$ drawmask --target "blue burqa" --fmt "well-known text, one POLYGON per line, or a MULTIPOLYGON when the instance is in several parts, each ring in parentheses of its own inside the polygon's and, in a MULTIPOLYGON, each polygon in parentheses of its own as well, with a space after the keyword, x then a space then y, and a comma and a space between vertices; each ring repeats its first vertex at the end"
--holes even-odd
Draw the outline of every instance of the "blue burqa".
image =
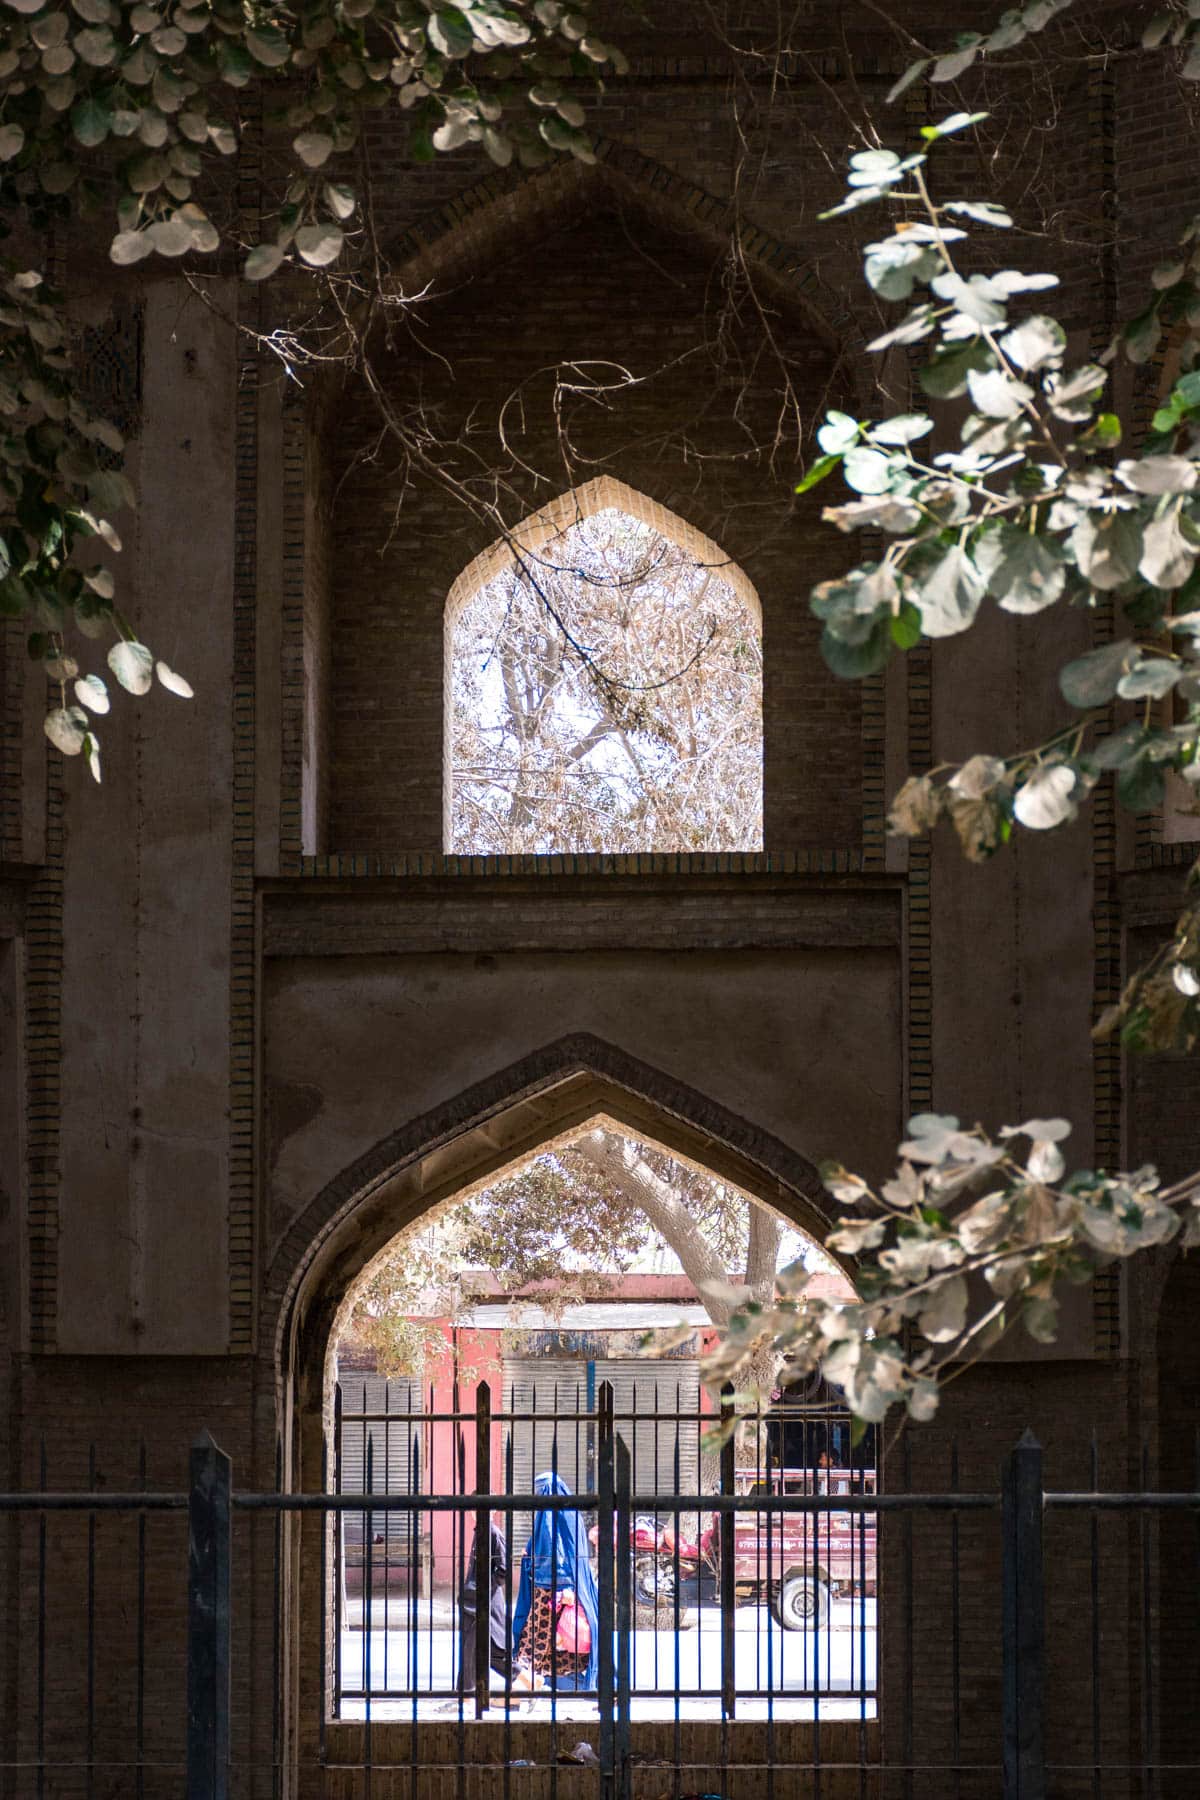
MULTIPOLYGON (((560 1692, 596 1689, 599 1641, 598 1595, 583 1518, 575 1509, 534 1511, 532 1533, 522 1555, 519 1588, 512 1622, 514 1651, 518 1645, 532 1605, 534 1587, 553 1589, 558 1594, 570 1589, 585 1614, 591 1631, 591 1648, 587 1668, 579 1676, 559 1672, 554 1684, 560 1692)), ((538 1495, 570 1495, 571 1489, 557 1473, 545 1472, 535 1477, 534 1492, 538 1495)))

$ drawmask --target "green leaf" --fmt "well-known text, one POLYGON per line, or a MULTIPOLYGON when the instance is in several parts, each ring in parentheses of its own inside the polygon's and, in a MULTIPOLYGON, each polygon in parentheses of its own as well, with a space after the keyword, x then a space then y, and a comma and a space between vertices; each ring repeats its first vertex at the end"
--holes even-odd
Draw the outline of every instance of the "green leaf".
POLYGON ((925 414, 905 414, 895 416, 872 427, 869 435, 877 442, 887 445, 904 445, 917 440, 933 429, 933 421, 925 414))
POLYGON ((1134 578, 1142 552, 1142 525, 1136 513, 1122 512, 1108 515, 1087 514, 1074 526, 1069 541, 1081 574, 1095 587, 1105 591, 1122 586, 1134 578))
POLYGON ((288 39, 282 31, 270 24, 264 24, 254 28, 247 29, 244 34, 244 43, 253 58, 265 67, 281 67, 288 62, 291 54, 291 47, 288 39))
POLYGON ((1056 416, 1069 422, 1082 423, 1087 421, 1107 381, 1106 371, 1097 364, 1083 366, 1066 375, 1047 374, 1044 385, 1052 411, 1056 416))
POLYGON ((824 508, 822 517, 844 531, 849 531, 876 526, 891 534, 906 535, 916 530, 921 522, 920 510, 904 497, 885 492, 877 495, 869 495, 847 504, 824 508))
POLYGON ((311 266, 324 267, 336 260, 342 249, 344 237, 340 228, 328 221, 301 228, 296 234, 295 245, 302 259, 311 266))
POLYGON ((939 347, 929 363, 920 371, 919 380, 924 392, 935 398, 954 398, 966 392, 968 375, 971 370, 984 370, 994 365, 994 354, 985 342, 975 341, 960 347, 949 348, 939 347))
POLYGON ((865 247, 864 271, 868 284, 885 299, 898 301, 909 298, 916 282, 929 280, 942 266, 935 247, 905 234, 898 234, 865 247))
POLYGON ((88 726, 87 715, 79 706, 53 709, 44 719, 44 732, 50 741, 62 754, 70 756, 78 755, 83 748, 88 726))
POLYGON ((144 695, 151 688, 153 680, 153 658, 146 646, 135 641, 121 640, 110 649, 107 660, 111 671, 122 686, 135 695, 144 695))
POLYGON ((112 125, 112 113, 108 106, 94 94, 88 94, 71 111, 72 128, 78 141, 86 147, 94 147, 104 142, 109 135, 112 125))
POLYGON ((110 709, 110 702, 106 686, 102 678, 95 674, 90 674, 77 680, 74 684, 74 691, 78 700, 91 711, 97 714, 107 714, 110 709))
POLYGON ((1075 794, 1079 779, 1075 770, 1068 762, 1057 762, 1038 766, 1018 791, 1013 802, 1013 810, 1018 821, 1028 829, 1046 830, 1068 821, 1076 814, 1075 794))
POLYGON ((891 104, 910 88, 930 66, 932 58, 924 57, 910 64, 886 95, 886 103, 891 104))
POLYGON ((1136 660, 1138 653, 1132 640, 1120 640, 1097 648, 1065 665, 1059 675, 1060 690, 1070 705, 1082 710, 1104 705, 1115 696, 1119 682, 1136 660))
POLYGON ((1011 215, 1001 206, 995 203, 986 201, 958 201, 945 203, 944 210, 954 214, 968 217, 976 222, 999 228, 1011 227, 1013 223, 1011 215))
POLYGON ((331 134, 316 130, 309 130, 299 134, 293 141, 293 148, 296 154, 307 167, 316 169, 323 165, 333 151, 334 140, 331 134))
POLYGON ((869 495, 887 492, 891 474, 891 460, 878 451, 862 446, 855 445, 845 451, 842 460, 844 479, 849 486, 860 493, 869 495))
POLYGON ((1034 315, 1009 330, 1000 340, 1001 348, 1010 359, 1027 372, 1058 363, 1066 349, 1066 334, 1059 322, 1051 317, 1034 315))
POLYGON ((118 233, 111 243, 109 252, 110 260, 119 266, 127 266, 143 259, 153 253, 154 244, 146 230, 129 230, 118 233))
POLYGON ((1138 565, 1139 573, 1155 587, 1169 589, 1181 585, 1191 574, 1200 546, 1192 543, 1181 530, 1179 506, 1170 506, 1168 511, 1152 519, 1144 531, 1142 552, 1138 565))
POLYGON ((160 683, 165 689, 178 697, 189 699, 194 697, 194 691, 185 678, 173 670, 164 661, 160 660, 155 663, 155 672, 160 683))
POLYGON ((1117 778, 1117 794, 1122 806, 1136 814, 1152 811, 1162 804, 1165 788, 1163 766, 1143 756, 1121 770, 1117 778))
POLYGON ((1087 432, 1083 433, 1080 441, 1094 445, 1101 449, 1113 448, 1120 444, 1122 433, 1121 423, 1118 415, 1111 413, 1101 413, 1087 432))
POLYGON ((841 454, 825 454, 815 460, 794 489, 795 494, 805 493, 825 479, 841 462, 841 454))
POLYGON ((985 591, 984 578, 968 551, 959 543, 944 551, 936 563, 914 581, 912 591, 914 601, 920 613, 924 634, 931 638, 954 635, 966 629, 973 623, 985 591))
POLYGON ((830 455, 838 456, 858 441, 860 424, 848 414, 835 410, 827 412, 825 423, 817 430, 817 441, 823 451, 830 455))
POLYGON ((441 54, 455 59, 462 58, 470 54, 475 45, 474 35, 469 24, 461 12, 448 9, 432 13, 427 28, 430 41, 441 54))
POLYGON ((1162 333, 1156 305, 1152 305, 1132 321, 1125 329, 1122 339, 1129 360, 1137 364, 1146 363, 1154 354, 1160 341, 1162 333))
POLYGON ((986 119, 989 115, 986 111, 970 112, 958 111, 937 124, 921 127, 921 136, 930 142, 956 133, 986 119))
POLYGON ((1117 696, 1126 699, 1161 698, 1175 687, 1188 671, 1181 662, 1158 658, 1145 658, 1123 675, 1117 686, 1117 696))
POLYGON ((978 412, 990 418, 1013 419, 1020 414, 1024 405, 1033 398, 1033 390, 1001 368, 979 371, 972 370, 968 374, 968 388, 972 402, 978 412))
POLYGON ((1116 474, 1124 486, 1138 493, 1155 496, 1193 490, 1200 478, 1200 468, 1192 459, 1172 454, 1162 454, 1124 460, 1117 465, 1116 474))
POLYGON ((989 590, 1004 610, 1019 614, 1034 614, 1054 603, 1064 590, 1066 574, 1061 551, 1056 543, 1007 524, 1002 524, 980 536, 974 547, 975 560, 985 577, 989 590))
POLYGON ((906 600, 901 606, 899 614, 893 616, 889 623, 892 640, 902 650, 911 649, 919 643, 922 635, 921 615, 918 609, 906 600))
POLYGON ((969 69, 975 60, 981 45, 981 36, 977 32, 960 36, 960 47, 955 51, 936 58, 929 78, 934 84, 955 80, 969 69))
POLYGON ((242 270, 246 280, 257 281, 267 278, 277 270, 284 260, 284 249, 276 244, 261 244, 251 248, 242 270))
POLYGON ((856 679, 876 673, 885 666, 892 647, 889 621, 885 618, 875 626, 861 643, 852 644, 830 631, 828 627, 822 633, 820 646, 823 657, 833 673, 843 678, 856 679))
POLYGON ((332 215, 339 221, 344 221, 352 215, 355 210, 357 202, 353 189, 343 184, 327 183, 323 189, 324 199, 332 215))

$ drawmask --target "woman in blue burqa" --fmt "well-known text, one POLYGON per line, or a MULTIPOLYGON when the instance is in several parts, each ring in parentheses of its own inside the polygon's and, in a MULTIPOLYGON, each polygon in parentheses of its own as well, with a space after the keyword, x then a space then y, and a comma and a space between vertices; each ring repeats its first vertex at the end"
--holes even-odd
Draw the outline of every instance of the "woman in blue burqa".
MULTIPOLYGON (((513 1641, 517 1671, 513 1686, 534 1688, 549 1685, 560 1691, 580 1691, 596 1689, 599 1638, 597 1585, 590 1561, 584 1519, 575 1508, 534 1511, 532 1533, 522 1555, 518 1593, 513 1616, 513 1641)), ((570 1495, 571 1489, 556 1472, 543 1472, 535 1478, 534 1491, 536 1495, 570 1495)))

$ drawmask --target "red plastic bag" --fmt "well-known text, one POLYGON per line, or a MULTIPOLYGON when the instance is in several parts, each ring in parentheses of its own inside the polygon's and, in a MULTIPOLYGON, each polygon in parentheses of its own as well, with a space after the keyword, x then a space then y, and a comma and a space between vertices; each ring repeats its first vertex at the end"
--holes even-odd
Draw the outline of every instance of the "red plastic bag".
POLYGON ((555 1637, 558 1650, 565 1654, 589 1657, 591 1650, 591 1628, 585 1611, 574 1602, 568 1601, 561 1604, 557 1615, 555 1637))

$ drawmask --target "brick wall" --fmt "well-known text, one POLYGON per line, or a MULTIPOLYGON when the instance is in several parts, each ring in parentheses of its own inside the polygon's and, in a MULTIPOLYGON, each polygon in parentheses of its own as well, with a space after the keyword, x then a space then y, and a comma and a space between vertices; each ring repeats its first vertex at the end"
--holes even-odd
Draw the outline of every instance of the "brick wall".
MULTIPOLYGON (((449 367, 395 357, 386 364, 389 391, 402 409, 421 404, 451 440, 471 426, 466 449, 451 460, 460 479, 475 479, 494 466, 504 470, 504 509, 511 523, 582 480, 606 470, 708 534, 743 569, 761 597, 764 623, 765 833, 768 848, 857 847, 860 835, 858 692, 830 678, 816 654, 816 631, 802 600, 803 589, 822 566, 833 570, 841 551, 818 526, 780 531, 774 493, 788 469, 772 474, 763 456, 742 457, 752 436, 769 441, 777 398, 771 378, 720 355, 706 308, 719 270, 681 236, 661 231, 640 249, 630 220, 613 211, 557 233, 424 312, 422 327, 449 367), (608 382, 624 367, 645 381, 598 405, 569 403, 567 412, 577 456, 567 459, 554 441, 550 365, 591 362, 608 382), (507 450, 496 424, 509 397, 507 450)), ((334 473, 339 490, 333 526, 331 848, 360 851, 437 850, 442 846, 443 620, 447 595, 464 566, 495 537, 422 478, 397 514, 396 449, 385 443, 375 460, 355 462, 379 440, 379 416, 350 397, 337 414, 334 473)), ((828 379, 828 360, 789 323, 793 373, 804 393, 828 379)))

